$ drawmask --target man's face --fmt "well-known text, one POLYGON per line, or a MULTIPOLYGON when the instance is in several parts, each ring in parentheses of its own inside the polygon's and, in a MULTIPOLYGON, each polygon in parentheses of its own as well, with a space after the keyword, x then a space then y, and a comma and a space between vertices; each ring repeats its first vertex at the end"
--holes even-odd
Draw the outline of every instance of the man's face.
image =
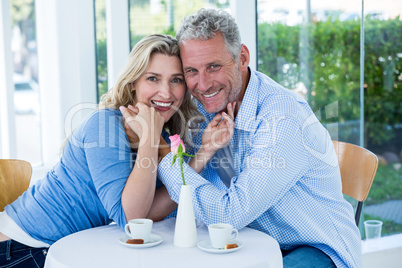
POLYGON ((220 112, 226 108, 228 103, 232 102, 241 96, 242 86, 242 65, 240 59, 238 64, 233 60, 232 56, 227 50, 225 46, 223 36, 219 33, 214 38, 205 41, 197 40, 183 40, 181 44, 181 55, 186 83, 188 88, 191 93, 204 107, 207 112, 212 113, 220 112))

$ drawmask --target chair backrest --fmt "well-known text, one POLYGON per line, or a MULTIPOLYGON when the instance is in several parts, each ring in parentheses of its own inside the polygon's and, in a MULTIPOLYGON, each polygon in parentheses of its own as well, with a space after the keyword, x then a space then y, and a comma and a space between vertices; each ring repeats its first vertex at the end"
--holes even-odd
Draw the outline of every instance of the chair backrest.
POLYGON ((0 212, 3 211, 5 206, 11 203, 17 199, 22 193, 28 189, 30 183, 32 172, 32 167, 30 163, 26 161, 21 160, 9 159, 0 159, 0 212))
POLYGON ((342 183, 342 192, 347 195, 361 202, 365 201, 368 195, 376 173, 378 165, 378 159, 375 154, 364 148, 345 142, 333 141, 340 168, 342 183))
POLYGON ((378 165, 378 159, 376 155, 364 148, 345 142, 333 141, 339 164, 342 183, 342 192, 358 201, 355 213, 355 222, 357 226, 359 226, 360 216, 362 209, 363 203, 366 199, 368 195, 376 173, 378 165))

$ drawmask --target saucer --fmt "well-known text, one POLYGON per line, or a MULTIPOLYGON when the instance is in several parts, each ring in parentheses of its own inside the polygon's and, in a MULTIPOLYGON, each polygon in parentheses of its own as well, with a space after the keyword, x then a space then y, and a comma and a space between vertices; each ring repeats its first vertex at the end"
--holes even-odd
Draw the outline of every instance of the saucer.
POLYGON ((148 242, 143 244, 129 244, 125 242, 129 239, 131 239, 132 238, 126 235, 120 238, 119 239, 119 243, 123 244, 125 246, 132 248, 145 248, 152 247, 158 245, 163 242, 163 238, 160 235, 154 234, 151 233, 150 238, 148 242))
POLYGON ((235 243, 239 246, 237 248, 227 249, 221 249, 213 248, 209 239, 201 241, 196 245, 202 250, 211 253, 222 254, 231 253, 236 251, 242 248, 243 247, 243 243, 237 240, 230 241, 229 243, 231 244, 235 243))

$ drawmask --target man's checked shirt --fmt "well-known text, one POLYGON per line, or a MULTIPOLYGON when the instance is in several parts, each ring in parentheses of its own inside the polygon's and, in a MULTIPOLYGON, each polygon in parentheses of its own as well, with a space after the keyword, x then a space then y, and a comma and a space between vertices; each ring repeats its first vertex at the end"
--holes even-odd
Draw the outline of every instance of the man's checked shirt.
MULTIPOLYGON (((192 186, 195 216, 206 224, 221 222, 233 224, 238 230, 247 226, 264 232, 276 239, 282 249, 288 250, 300 245, 308 245, 318 248, 328 255, 338 267, 361 267, 361 241, 359 231, 354 222, 353 207, 343 198, 339 167, 331 139, 326 129, 321 125, 304 99, 296 93, 282 87, 264 74, 251 70, 251 77, 239 111, 235 119, 235 132, 230 144, 235 175, 231 178, 229 188, 224 184, 217 174, 219 166, 231 161, 213 158, 199 175, 185 163, 184 167, 186 183, 192 186)), ((159 177, 167 188, 172 200, 178 203, 182 181, 178 164, 170 167, 173 155, 169 153, 162 161, 158 169, 159 177)), ((201 124, 199 133, 194 135, 191 153, 195 153, 201 144, 202 132, 215 114, 208 114, 199 103, 197 107, 207 120, 201 124)))

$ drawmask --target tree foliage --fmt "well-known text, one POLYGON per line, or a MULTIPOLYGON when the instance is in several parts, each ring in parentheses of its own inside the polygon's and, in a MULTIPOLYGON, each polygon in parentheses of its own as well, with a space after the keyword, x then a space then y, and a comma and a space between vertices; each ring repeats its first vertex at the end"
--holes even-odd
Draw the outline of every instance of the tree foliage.
MULTIPOLYGON (((346 21, 334 20, 328 20, 305 25, 289 26, 278 23, 269 24, 263 23, 258 25, 258 70, 267 74, 287 88, 293 89, 297 87, 297 83, 302 82, 307 89, 306 98, 314 111, 322 109, 331 103, 338 102, 338 114, 336 118, 330 117, 320 119, 324 124, 336 121, 342 123, 360 119, 360 21, 350 20, 346 21)), ((368 145, 380 145, 396 137, 397 129, 401 122, 402 116, 401 104, 402 100, 401 71, 402 44, 400 40, 402 33, 402 23, 399 17, 391 20, 380 20, 367 17, 365 21, 365 31, 364 48, 365 52, 364 69, 364 104, 365 132, 368 145)))

